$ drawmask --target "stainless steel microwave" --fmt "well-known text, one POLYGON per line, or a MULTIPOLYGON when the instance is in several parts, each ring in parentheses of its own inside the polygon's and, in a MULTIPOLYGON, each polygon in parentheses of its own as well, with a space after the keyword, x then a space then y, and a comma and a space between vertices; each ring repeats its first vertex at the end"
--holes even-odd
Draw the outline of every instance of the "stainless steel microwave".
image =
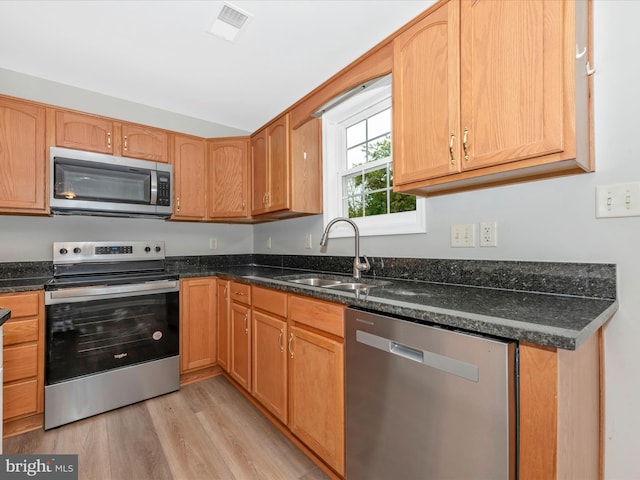
POLYGON ((79 214, 136 217, 145 217, 168 218, 172 213, 172 166, 167 164, 55 147, 50 147, 50 208, 53 214, 79 214))

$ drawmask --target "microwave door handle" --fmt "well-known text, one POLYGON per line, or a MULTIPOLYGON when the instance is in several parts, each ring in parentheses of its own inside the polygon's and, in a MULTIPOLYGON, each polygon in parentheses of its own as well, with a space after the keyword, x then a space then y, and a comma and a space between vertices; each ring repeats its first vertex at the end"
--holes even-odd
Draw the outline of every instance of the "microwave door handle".
POLYGON ((150 205, 156 205, 157 203, 158 183, 157 176, 157 172, 156 170, 152 170, 150 171, 151 175, 151 188, 150 205))

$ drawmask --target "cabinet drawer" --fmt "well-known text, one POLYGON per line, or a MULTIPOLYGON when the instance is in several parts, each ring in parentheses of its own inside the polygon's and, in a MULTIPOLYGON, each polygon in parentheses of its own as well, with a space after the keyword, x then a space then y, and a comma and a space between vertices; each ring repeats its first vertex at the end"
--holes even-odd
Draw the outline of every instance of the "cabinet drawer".
POLYGON ((38 339, 38 318, 19 319, 15 320, 12 318, 3 325, 3 345, 9 345, 30 342, 36 342, 38 339))
POLYGON ((232 280, 230 290, 231 294, 230 297, 233 302, 251 305, 252 301, 251 294, 251 286, 246 284, 239 283, 232 280))
POLYGON ((304 324, 335 335, 344 338, 344 311, 345 307, 342 305, 298 296, 290 295, 288 303, 289 313, 289 319, 299 323, 304 324))
POLYGON ((38 315, 39 301, 39 293, 35 292, 33 293, 11 295, 0 295, 0 308, 7 308, 11 310, 11 319, 26 317, 34 317, 38 315))
POLYGON ((3 349, 4 361, 4 383, 25 378, 36 377, 38 372, 37 365, 37 344, 29 344, 13 347, 7 347, 3 349))
POLYGON ((37 380, 33 379, 3 387, 3 419, 9 419, 15 417, 29 414, 33 414, 37 412, 37 380))
POLYGON ((254 286, 252 290, 252 306, 261 310, 272 313, 281 317, 287 317, 287 294, 279 291, 265 288, 257 287, 254 286))

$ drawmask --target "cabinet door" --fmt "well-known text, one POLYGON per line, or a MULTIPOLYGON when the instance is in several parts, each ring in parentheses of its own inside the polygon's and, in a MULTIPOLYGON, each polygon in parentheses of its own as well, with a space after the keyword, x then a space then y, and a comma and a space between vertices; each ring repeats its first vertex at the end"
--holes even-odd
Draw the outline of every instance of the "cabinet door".
POLYGON ((0 98, 0 211, 5 212, 46 213, 45 182, 47 153, 45 149, 45 109, 28 103, 0 98))
POLYGON ((268 154, 269 176, 267 198, 267 212, 273 212, 290 209, 289 198, 290 172, 289 165, 289 115, 284 115, 268 126, 268 154))
POLYGON ((165 163, 168 163, 168 136, 166 131, 145 126, 126 123, 122 125, 122 156, 165 163))
POLYGON ((459 3, 446 2, 413 27, 394 39, 393 102, 393 144, 394 184, 399 185, 454 173, 460 170, 459 83, 459 3))
POLYGON ((180 313, 181 372, 207 367, 215 364, 217 359, 216 344, 216 280, 212 277, 181 280, 180 291, 180 313))
POLYGON ((250 212, 248 195, 249 183, 248 170, 249 166, 248 151, 248 138, 238 139, 216 139, 208 141, 209 192, 208 213, 209 219, 226 218, 247 218, 250 212))
POLYGON ((251 363, 250 359, 251 351, 251 312, 249 308, 238 303, 232 302, 231 307, 231 337, 230 374, 242 387, 249 391, 251 390, 251 363))
POLYGON ((251 161, 252 183, 252 214, 255 215, 266 213, 267 209, 268 176, 267 129, 265 128, 251 137, 251 161))
POLYGON ((289 336, 289 427, 296 436, 339 473, 344 474, 344 343, 292 325, 289 336))
POLYGON ((252 388, 252 394, 272 413, 285 424, 287 420, 287 358, 285 350, 287 340, 286 331, 286 322, 273 316, 253 311, 252 388))
POLYGON ((323 192, 322 145, 322 121, 319 117, 308 121, 291 132, 291 209, 297 212, 311 214, 317 214, 322 213, 323 205, 322 200, 323 192))
POLYGON ((61 110, 57 110, 55 115, 56 119, 56 145, 62 147, 110 154, 114 154, 114 125, 112 120, 91 115, 61 110))
POLYGON ((229 293, 230 281, 226 280, 217 280, 217 361, 221 368, 228 372, 229 368, 230 338, 230 297, 229 293))
POLYGON ((192 137, 175 135, 174 139, 173 150, 174 180, 174 210, 173 219, 182 220, 204 220, 206 216, 206 165, 205 144, 203 140, 192 137))
MULTIPOLYGON (((461 2, 461 126, 466 134, 465 148, 469 156, 463 167, 469 169, 505 163, 563 151, 564 96, 571 94, 562 88, 566 68, 572 71, 573 65, 563 66, 564 38, 573 38, 573 32, 565 32, 563 12, 570 2, 551 2, 544 0, 534 0, 523 2, 494 1, 461 2)), ((570 46, 573 52, 575 47, 572 39, 570 46)))

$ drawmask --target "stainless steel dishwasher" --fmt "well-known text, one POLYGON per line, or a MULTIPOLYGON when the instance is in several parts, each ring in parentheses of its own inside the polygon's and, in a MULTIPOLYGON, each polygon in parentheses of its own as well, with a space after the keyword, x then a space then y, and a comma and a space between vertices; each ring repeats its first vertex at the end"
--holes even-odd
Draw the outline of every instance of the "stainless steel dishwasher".
POLYGON ((516 478, 516 455, 515 344, 425 325, 350 308, 346 315, 346 480, 369 480, 512 479, 516 478))

